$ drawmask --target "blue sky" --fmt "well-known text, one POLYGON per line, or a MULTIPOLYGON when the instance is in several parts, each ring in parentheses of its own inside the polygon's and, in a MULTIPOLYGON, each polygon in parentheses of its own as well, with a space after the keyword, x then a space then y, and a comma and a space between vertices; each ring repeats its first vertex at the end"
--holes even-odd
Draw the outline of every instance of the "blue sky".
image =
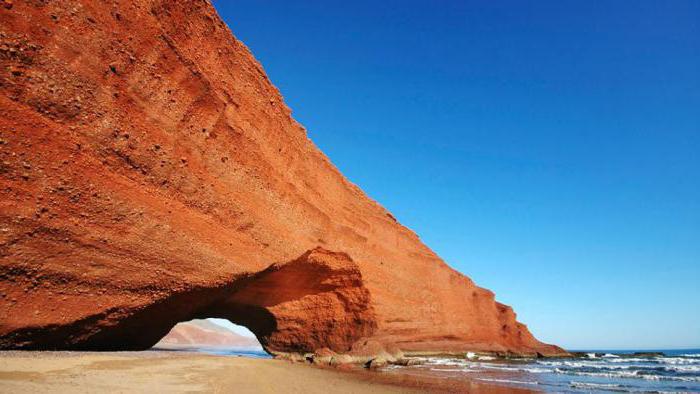
POLYGON ((510 304, 538 338, 570 348, 657 348, 700 347, 700 1, 527 2, 421 1, 218 1, 214 4, 235 35, 251 49, 311 137, 346 176, 392 212, 451 265, 496 293, 498 300, 510 304))

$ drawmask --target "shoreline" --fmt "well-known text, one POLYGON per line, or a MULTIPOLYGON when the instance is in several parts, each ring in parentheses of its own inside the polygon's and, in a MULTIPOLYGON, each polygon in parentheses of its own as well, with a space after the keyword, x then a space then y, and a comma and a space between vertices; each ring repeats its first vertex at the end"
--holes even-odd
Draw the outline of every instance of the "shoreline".
POLYGON ((453 381, 442 379, 376 371, 368 371, 361 368, 342 368, 324 367, 273 359, 262 359, 160 350, 156 351, 124 352, 10 351, 0 351, 0 392, 29 393, 47 391, 66 393, 105 392, 208 392, 269 393, 283 392, 326 393, 331 386, 335 392, 364 392, 385 393, 438 392, 507 393, 511 392, 528 393, 533 391, 466 380, 453 381))

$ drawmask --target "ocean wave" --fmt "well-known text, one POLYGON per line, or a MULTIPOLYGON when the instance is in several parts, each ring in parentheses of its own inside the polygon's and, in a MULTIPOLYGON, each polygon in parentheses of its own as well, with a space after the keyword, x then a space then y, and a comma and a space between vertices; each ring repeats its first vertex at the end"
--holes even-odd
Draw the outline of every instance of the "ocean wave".
POLYGON ((460 369, 455 369, 435 368, 430 368, 427 370, 438 372, 448 373, 461 372, 469 373, 472 372, 480 372, 477 370, 470 369, 466 368, 460 369))
POLYGON ((465 356, 467 360, 472 360, 487 361, 496 360, 496 357, 489 356, 483 355, 479 355, 473 352, 467 352, 465 356))
POLYGON ((518 372, 541 373, 551 373, 552 371, 551 369, 532 367, 521 367, 505 366, 489 364, 479 364, 478 367, 485 369, 491 369, 503 371, 518 372))
POLYGON ((487 378, 475 378, 478 380, 491 382, 500 383, 521 384, 532 385, 536 385, 539 383, 535 381, 523 381, 507 379, 487 378))
POLYGON ((552 368, 539 368, 535 366, 513 366, 497 364, 470 362, 467 363, 463 362, 446 362, 441 362, 424 363, 428 366, 445 367, 460 367, 452 369, 440 368, 430 368, 430 370, 447 372, 446 371, 476 372, 485 370, 494 370, 508 372, 546 373, 552 373, 552 368))
POLYGON ((695 382, 700 382, 700 376, 670 376, 666 375, 644 374, 637 370, 629 371, 603 372, 599 372, 577 371, 573 370, 556 368, 554 372, 559 374, 605 378, 628 378, 641 379, 655 381, 672 381, 695 382))
POLYGON ((653 393, 678 392, 700 392, 700 353, 689 353, 685 355, 674 353, 663 356, 627 355, 616 357, 612 354, 598 352, 595 358, 575 357, 551 359, 509 360, 490 360, 487 355, 472 354, 471 358, 453 357, 448 358, 434 357, 421 357, 422 364, 415 367, 435 376, 469 379, 495 384, 503 384, 533 389, 537 387, 568 392, 644 392, 653 393))
POLYGON ((656 368, 654 367, 637 364, 626 365, 614 364, 609 364, 604 362, 584 361, 541 361, 537 363, 544 366, 555 367, 584 368, 599 369, 610 369, 614 370, 621 369, 629 369, 652 368, 656 368))
POLYGON ((422 358, 424 359, 420 359, 424 364, 433 365, 456 366, 463 366, 467 364, 464 361, 457 359, 431 358, 422 358))
POLYGON ((575 388, 594 389, 605 389, 609 390, 622 389, 623 386, 619 384, 615 384, 595 383, 583 382, 571 381, 569 385, 575 388))
POLYGON ((619 358, 613 358, 605 360, 606 362, 619 363, 629 363, 638 362, 636 363, 645 362, 653 362, 658 359, 646 358, 635 358, 621 357, 619 358))
POLYGON ((683 357, 665 357, 657 359, 660 362, 669 364, 692 365, 692 364, 699 365, 700 365, 700 359, 687 358, 683 357))
POLYGON ((686 359, 677 357, 671 358, 644 359, 636 358, 616 358, 592 360, 560 361, 537 361, 539 365, 554 366, 589 367, 594 368, 620 368, 624 369, 649 367, 656 366, 660 367, 668 365, 675 366, 679 365, 684 366, 700 367, 700 360, 696 359, 686 359))
POLYGON ((669 366, 663 367, 665 371, 676 372, 686 372, 684 373, 700 372, 700 365, 671 365, 673 366, 669 366))
POLYGON ((659 390, 653 391, 650 393, 659 394, 684 394, 695 393, 695 391, 692 392, 684 389, 680 391, 677 390, 673 391, 669 391, 659 390))

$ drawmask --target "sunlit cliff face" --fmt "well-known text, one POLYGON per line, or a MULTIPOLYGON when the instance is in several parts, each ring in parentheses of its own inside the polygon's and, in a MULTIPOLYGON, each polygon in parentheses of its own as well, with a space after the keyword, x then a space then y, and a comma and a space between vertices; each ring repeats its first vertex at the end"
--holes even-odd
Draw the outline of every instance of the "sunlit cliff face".
POLYGON ((180 322, 198 318, 223 318, 249 328, 268 352, 278 353, 324 350, 370 354, 386 352, 486 350, 528 354, 561 352, 559 348, 539 343, 517 319, 510 308, 495 302, 493 294, 447 266, 408 229, 343 176, 312 143, 248 49, 234 38, 208 2, 139 0, 108 2, 86 0, 71 2, 15 2, 11 9, 0 12, 0 289, 0 349, 148 349, 180 322))

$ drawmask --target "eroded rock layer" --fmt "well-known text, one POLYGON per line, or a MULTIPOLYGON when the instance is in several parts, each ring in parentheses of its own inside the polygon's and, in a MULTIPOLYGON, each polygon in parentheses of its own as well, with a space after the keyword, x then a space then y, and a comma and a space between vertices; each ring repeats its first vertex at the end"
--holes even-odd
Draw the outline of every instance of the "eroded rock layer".
POLYGON ((269 352, 307 352, 326 348, 335 352, 374 353, 386 350, 410 352, 474 350, 553 354, 561 349, 538 342, 508 307, 495 302, 493 294, 450 268, 387 211, 346 180, 309 139, 248 49, 234 37, 207 1, 130 0, 126 1, 13 1, 0 6, 0 348, 138 349, 151 347, 178 322, 207 317, 224 317, 250 328, 269 352))

